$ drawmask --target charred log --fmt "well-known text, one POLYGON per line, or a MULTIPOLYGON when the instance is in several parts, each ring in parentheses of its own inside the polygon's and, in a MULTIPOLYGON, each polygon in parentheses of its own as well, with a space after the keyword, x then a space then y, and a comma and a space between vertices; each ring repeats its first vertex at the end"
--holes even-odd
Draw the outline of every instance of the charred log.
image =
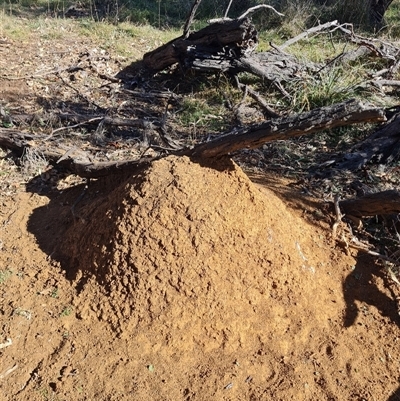
POLYGON ((160 71, 170 66, 179 62, 185 58, 186 54, 190 53, 191 49, 208 49, 208 52, 217 53, 222 49, 226 49, 226 51, 231 51, 237 55, 245 54, 250 49, 254 49, 258 42, 258 35, 257 31, 249 18, 238 20, 220 21, 212 24, 199 31, 191 33, 186 37, 183 35, 144 55, 143 62, 146 67, 154 71, 160 71))

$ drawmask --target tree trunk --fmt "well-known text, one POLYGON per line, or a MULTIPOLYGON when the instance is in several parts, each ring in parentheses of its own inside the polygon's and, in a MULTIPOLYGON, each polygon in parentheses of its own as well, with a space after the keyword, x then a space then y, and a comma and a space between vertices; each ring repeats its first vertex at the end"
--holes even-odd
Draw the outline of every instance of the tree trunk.
POLYGON ((384 15, 389 7, 393 0, 370 0, 369 15, 370 23, 371 27, 375 30, 377 30, 381 29, 384 25, 384 15))

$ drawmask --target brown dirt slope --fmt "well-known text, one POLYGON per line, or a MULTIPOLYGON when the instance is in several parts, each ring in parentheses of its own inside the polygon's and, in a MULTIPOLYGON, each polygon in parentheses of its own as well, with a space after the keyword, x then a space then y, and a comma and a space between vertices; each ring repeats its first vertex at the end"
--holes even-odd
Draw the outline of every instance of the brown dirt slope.
POLYGON ((2 365, 0 374, 1 398, 7 400, 308 400, 388 400, 397 387, 399 352, 396 346, 399 330, 394 316, 395 306, 380 276, 375 274, 367 259, 348 257, 333 247, 326 232, 307 223, 270 191, 257 186, 230 160, 211 166, 202 166, 184 158, 170 157, 153 163, 149 168, 117 185, 110 180, 100 180, 90 186, 83 201, 74 207, 74 219, 70 209, 83 189, 79 186, 47 197, 21 192, 14 195, 12 201, 4 201, 1 211, 1 240, 0 262, 7 274, 0 285, 0 325, 3 339, 11 338, 14 344, 0 350, 2 365))

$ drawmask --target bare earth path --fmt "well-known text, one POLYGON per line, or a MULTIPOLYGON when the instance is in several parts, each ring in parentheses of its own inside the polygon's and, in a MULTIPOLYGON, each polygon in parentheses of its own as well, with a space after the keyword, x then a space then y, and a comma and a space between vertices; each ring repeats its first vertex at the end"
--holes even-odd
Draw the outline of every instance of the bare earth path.
MULTIPOLYGON (((238 166, 228 160, 204 167, 187 159, 171 157, 155 162, 136 176, 103 179, 91 182, 85 193, 83 183, 78 179, 41 175, 29 181, 3 150, 0 162, 0 343, 7 345, 0 349, 0 399, 5 400, 382 400, 400 400, 398 377, 400 373, 399 322, 395 302, 382 274, 366 255, 347 255, 332 242, 329 225, 313 212, 321 206, 313 199, 301 199, 295 192, 287 199, 286 182, 270 176, 260 177, 264 184, 274 181, 274 192, 251 181, 238 166)), ((13 39, 0 44, 1 75, 32 74, 41 66, 51 68, 61 64, 62 52, 52 52, 54 59, 40 56, 40 46, 13 39)), ((39 109, 43 89, 35 80, 6 80, 0 80, 0 105, 12 109, 39 109)), ((52 49, 66 47, 64 40, 52 39, 52 49)), ((77 36, 73 46, 84 48, 88 41, 77 36)))

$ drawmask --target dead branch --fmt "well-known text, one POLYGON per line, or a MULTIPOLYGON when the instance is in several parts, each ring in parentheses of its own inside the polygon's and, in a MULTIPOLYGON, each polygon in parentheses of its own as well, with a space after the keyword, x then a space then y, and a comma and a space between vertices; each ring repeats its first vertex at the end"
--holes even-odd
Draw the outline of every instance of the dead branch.
POLYGON ((360 102, 355 100, 350 100, 346 102, 316 109, 309 112, 290 117, 281 118, 277 118, 261 124, 252 125, 248 127, 240 128, 232 132, 220 136, 209 142, 199 144, 192 149, 190 154, 198 158, 204 158, 219 157, 241 149, 257 148, 270 141, 287 139, 293 137, 306 135, 326 129, 331 129, 336 127, 360 123, 385 121, 386 119, 383 110, 366 106, 360 102))
POLYGON ((248 18, 218 22, 207 26, 199 31, 191 33, 187 37, 183 36, 179 37, 144 55, 143 60, 144 65, 151 70, 156 71, 160 71, 183 60, 187 54, 198 48, 206 49, 210 52, 215 54, 226 46, 229 46, 239 52, 241 48, 245 48, 248 42, 257 43, 258 41, 257 31, 248 18))
POLYGON ((398 80, 388 80, 382 79, 384 80, 377 80, 371 81, 371 84, 381 88, 384 86, 400 87, 400 81, 398 80))
POLYGON ((73 124, 54 129, 50 135, 46 138, 48 139, 58 132, 83 126, 97 125, 100 123, 107 126, 116 127, 116 126, 123 127, 131 127, 155 130, 160 124, 156 121, 152 121, 144 119, 130 119, 100 115, 87 115, 67 113, 53 113, 48 115, 28 114, 14 114, 9 116, 12 122, 17 123, 33 123, 39 119, 43 122, 52 124, 58 121, 68 122, 73 124))
MULTIPOLYGON (((223 156, 238 150, 246 148, 256 148, 261 146, 266 142, 309 134, 325 129, 365 122, 377 122, 385 120, 384 110, 366 106, 354 99, 346 102, 327 107, 317 109, 291 117, 277 118, 262 124, 253 125, 235 130, 212 140, 195 146, 191 149, 170 150, 173 154, 191 156, 198 160, 223 156)), ((0 145, 14 150, 21 155, 26 148, 37 148, 51 164, 55 164, 68 170, 72 173, 85 178, 94 178, 124 171, 132 171, 136 170, 153 159, 142 159, 102 162, 93 162, 88 153, 78 149, 67 149, 56 146, 50 146, 44 141, 45 137, 28 133, 24 133, 14 129, 0 128, 0 145)), ((165 142, 170 143, 169 139, 165 142)))
POLYGON ((351 151, 341 156, 341 157, 338 161, 338 169, 357 170, 365 166, 368 162, 375 161, 382 164, 400 158, 400 120, 399 107, 395 107, 386 111, 388 122, 380 127, 363 141, 355 145, 351 151))
POLYGON ((197 9, 201 2, 201 0, 195 0, 191 8, 191 10, 189 14, 189 16, 184 26, 183 33, 183 37, 186 38, 189 36, 190 30, 190 26, 192 25, 197 9))
POLYGON ((389 190, 380 192, 369 194, 353 199, 343 200, 339 202, 340 207, 346 215, 349 215, 359 217, 382 215, 386 215, 400 213, 400 192, 395 190, 389 190))
POLYGON ((38 149, 43 155, 49 163, 57 166, 81 177, 86 178, 96 178, 112 174, 131 171, 135 171, 150 162, 153 158, 143 158, 131 160, 127 160, 100 162, 92 162, 88 153, 75 147, 71 147, 66 150, 65 147, 57 146, 52 146, 45 142, 46 137, 38 135, 23 132, 13 129, 0 128, 0 146, 13 150, 19 155, 23 154, 26 148, 31 148, 38 149))
POLYGON ((239 79, 236 74, 235 79, 237 87, 243 91, 246 96, 248 95, 254 99, 261 107, 264 111, 265 114, 271 117, 275 118, 280 117, 280 114, 275 111, 258 92, 252 89, 247 85, 242 84, 239 80, 239 79))
POLYGON ((312 34, 334 27, 337 27, 339 21, 336 20, 329 22, 321 25, 321 24, 315 27, 311 28, 295 37, 290 39, 278 47, 282 50, 289 46, 303 39, 308 37, 312 34))
POLYGON ((18 364, 15 364, 14 366, 6 370, 2 373, 0 375, 0 379, 4 379, 6 377, 18 368, 18 364))
POLYGON ((284 14, 280 13, 273 7, 269 5, 261 4, 250 8, 238 18, 239 20, 242 19, 249 17, 248 16, 261 9, 270 9, 280 16, 284 16, 284 14))
POLYGON ((226 19, 228 15, 230 8, 232 4, 233 0, 230 0, 228 5, 224 14, 224 19, 226 19))

